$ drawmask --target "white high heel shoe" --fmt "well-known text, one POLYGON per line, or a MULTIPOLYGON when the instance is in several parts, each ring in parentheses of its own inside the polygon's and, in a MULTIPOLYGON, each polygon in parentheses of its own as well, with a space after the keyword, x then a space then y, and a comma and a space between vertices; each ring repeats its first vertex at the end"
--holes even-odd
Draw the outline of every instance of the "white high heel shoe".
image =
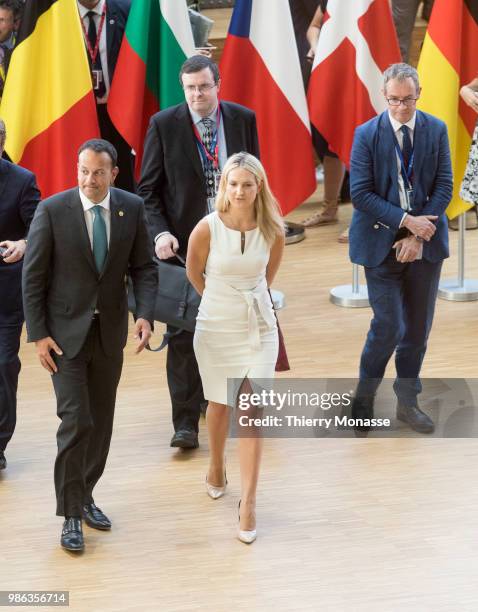
MULTIPOLYGON (((246 544, 251 544, 256 540, 257 536, 257 529, 251 530, 241 530, 239 525, 238 532, 238 539, 242 542, 246 544)), ((238 511, 239 517, 240 522, 240 507, 241 501, 239 501, 238 511)))
POLYGON ((224 496, 228 482, 226 476, 226 471, 224 474, 225 483, 224 486, 218 487, 219 486, 214 486, 208 483, 207 476, 206 477, 206 489, 207 493, 211 498, 215 500, 220 498, 220 497, 224 496))

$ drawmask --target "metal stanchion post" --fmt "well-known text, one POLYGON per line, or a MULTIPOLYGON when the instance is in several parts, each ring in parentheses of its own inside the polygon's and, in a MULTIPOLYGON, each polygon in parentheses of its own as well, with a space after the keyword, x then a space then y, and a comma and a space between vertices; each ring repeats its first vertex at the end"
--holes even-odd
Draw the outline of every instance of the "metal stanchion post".
POLYGON ((359 285, 359 267, 357 264, 353 264, 352 269, 352 285, 343 285, 332 288, 330 292, 330 301, 335 304, 343 307, 354 308, 361 308, 369 306, 368 294, 366 285, 359 285))
POLYGON ((454 301, 469 301, 478 300, 478 280, 474 279, 465 279, 465 242, 466 220, 466 212, 459 216, 458 258, 458 279, 453 279, 445 280, 440 283, 438 293, 438 298, 454 301))

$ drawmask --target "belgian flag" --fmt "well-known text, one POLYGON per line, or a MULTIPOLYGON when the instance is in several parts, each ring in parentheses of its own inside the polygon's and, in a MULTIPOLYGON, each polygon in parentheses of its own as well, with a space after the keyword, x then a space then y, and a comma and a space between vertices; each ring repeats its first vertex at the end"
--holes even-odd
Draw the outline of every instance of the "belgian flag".
POLYGON ((478 72, 478 0, 435 0, 418 67, 422 89, 419 108, 440 118, 447 123, 454 174, 454 189, 453 198, 447 210, 447 215, 451 219, 469 209, 473 205, 464 201, 458 196, 466 165, 476 119, 476 115, 463 101, 459 95, 460 88, 475 78, 478 72))
POLYGON ((6 125, 7 131, 6 150, 12 161, 35 172, 43 198, 73 186, 77 183, 77 150, 81 143, 90 138, 98 137, 99 133, 95 103, 89 67, 76 0, 32 0, 26 4, 17 44, 11 58, 0 109, 0 114, 6 125))

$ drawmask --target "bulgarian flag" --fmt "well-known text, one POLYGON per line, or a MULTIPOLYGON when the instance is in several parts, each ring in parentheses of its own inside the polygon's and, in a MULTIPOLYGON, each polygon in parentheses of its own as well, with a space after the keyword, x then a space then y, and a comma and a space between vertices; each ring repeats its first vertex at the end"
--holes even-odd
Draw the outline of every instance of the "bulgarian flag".
POLYGON ((77 183, 77 150, 84 141, 100 136, 90 73, 77 6, 75 0, 36 0, 26 3, 17 45, 12 54, 0 110, 7 129, 6 150, 12 161, 35 172, 43 198, 71 187, 77 183))
POLYGON ((133 0, 108 100, 108 112, 117 129, 136 153, 136 175, 140 172, 144 140, 150 117, 159 110, 184 101, 184 95, 178 79, 180 67, 186 59, 195 53, 194 42, 186 2, 182 0, 133 0))
POLYGON ((447 209, 447 216, 452 219, 474 206, 458 197, 465 170, 477 115, 463 101, 459 95, 459 88, 475 78, 477 73, 478 43, 478 0, 456 0, 452 3, 447 0, 435 0, 434 5, 419 61, 418 68, 422 90, 418 104, 420 109, 438 117, 447 123, 454 174, 454 190, 452 199, 447 209))

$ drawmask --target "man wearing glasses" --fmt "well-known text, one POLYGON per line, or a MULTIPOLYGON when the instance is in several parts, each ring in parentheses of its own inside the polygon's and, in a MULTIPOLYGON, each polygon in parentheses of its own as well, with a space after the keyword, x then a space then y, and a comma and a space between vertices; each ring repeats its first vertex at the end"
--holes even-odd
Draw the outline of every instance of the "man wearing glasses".
POLYGON ((393 64, 385 71, 383 91, 388 107, 385 112, 357 128, 351 155, 351 193, 354 210, 350 233, 350 257, 353 262, 364 266, 373 317, 360 361, 359 382, 353 406, 355 416, 367 417, 372 414, 375 394, 389 360, 395 350, 396 379, 393 387, 398 399, 397 418, 421 433, 434 432, 434 422, 418 408, 417 395, 422 391, 419 376, 432 323, 442 262, 448 255, 448 233, 445 210, 452 196, 452 174, 447 131, 444 123, 431 115, 416 110, 416 103, 421 93, 416 70, 407 64, 393 64))
MULTIPOLYGON (((222 167, 229 156, 244 150, 258 157, 259 151, 255 116, 252 111, 242 106, 221 100, 219 105, 220 76, 217 65, 207 57, 199 55, 188 58, 181 68, 179 78, 185 94, 186 102, 162 111, 152 116, 146 137, 141 176, 137 192, 144 200, 156 255, 160 259, 174 258, 176 253, 185 256, 190 233, 199 221, 214 208, 214 201, 222 167)), ((172 414, 175 433, 171 441, 172 447, 193 448, 198 447, 198 427, 201 404, 204 400, 198 368, 193 349, 193 334, 185 330, 169 338, 167 361, 167 376, 172 405, 172 414)), ((167 331, 173 333, 178 331, 172 328, 167 331)))

